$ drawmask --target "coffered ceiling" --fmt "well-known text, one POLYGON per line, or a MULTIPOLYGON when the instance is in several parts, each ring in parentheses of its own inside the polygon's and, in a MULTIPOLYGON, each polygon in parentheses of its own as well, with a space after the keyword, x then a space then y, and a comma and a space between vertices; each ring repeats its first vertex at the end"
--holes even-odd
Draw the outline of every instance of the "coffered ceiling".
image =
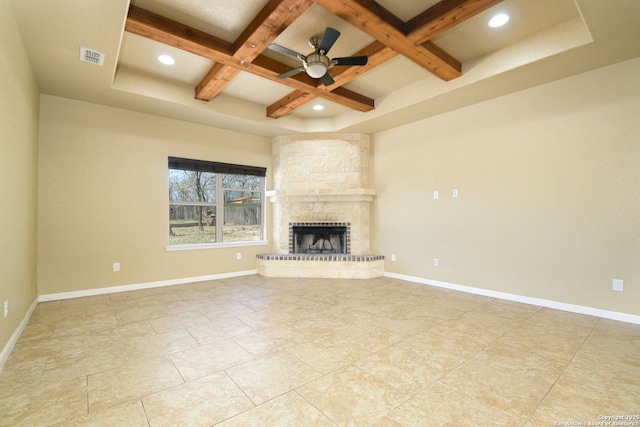
POLYGON ((10 0, 42 92, 204 124, 270 136, 302 132, 375 132, 547 82, 640 56, 640 2, 629 0, 328 0, 144 0, 10 0), (338 66, 328 70, 336 83, 327 86, 303 72, 282 80, 278 75, 303 64, 297 59, 268 48, 272 42, 307 56, 313 49, 307 41, 313 36, 321 36, 328 26, 341 33, 327 55, 331 58, 368 55, 366 66, 338 66), (103 66, 79 61, 81 46, 104 55, 103 66), (486 23, 497 13, 507 13, 511 20, 501 28, 491 28, 486 23), (173 56, 175 64, 166 66, 156 59, 163 54, 173 56), (325 107, 317 112, 314 105, 325 107))

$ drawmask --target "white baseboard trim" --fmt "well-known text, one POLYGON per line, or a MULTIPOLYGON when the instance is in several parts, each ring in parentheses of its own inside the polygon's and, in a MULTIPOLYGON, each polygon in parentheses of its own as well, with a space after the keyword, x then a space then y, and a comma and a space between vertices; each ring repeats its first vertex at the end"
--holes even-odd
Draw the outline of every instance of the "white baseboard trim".
POLYGON ((190 283, 236 277, 257 274, 257 270, 243 271, 203 276, 199 276, 186 278, 134 284, 117 286, 76 291, 42 295, 38 296, 37 302, 43 302, 74 298, 107 294, 146 289, 162 287, 190 283))
POLYGON ((640 324, 640 316, 619 312, 610 311, 596 308, 559 302, 550 300, 524 296, 479 288, 439 281, 393 273, 385 272, 383 276, 401 280, 459 291, 474 294, 512 301, 565 311, 593 316, 635 324, 640 324))
POLYGON ((32 314, 36 307, 38 302, 38 298, 35 298, 22 320, 11 336, 6 344, 0 353, 0 374, 8 358, 19 338, 21 334, 25 328, 32 314))

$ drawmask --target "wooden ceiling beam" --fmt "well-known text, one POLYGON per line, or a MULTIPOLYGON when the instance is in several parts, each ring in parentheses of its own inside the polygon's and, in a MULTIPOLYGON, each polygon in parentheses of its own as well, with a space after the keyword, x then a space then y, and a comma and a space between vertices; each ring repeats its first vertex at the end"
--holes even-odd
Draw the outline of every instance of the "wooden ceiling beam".
MULTIPOLYGON (((260 76, 279 83, 284 83, 277 76, 291 68, 260 54, 251 62, 240 62, 234 56, 233 44, 226 42, 211 35, 132 5, 130 7, 125 27, 126 31, 181 49, 212 60, 223 65, 260 76)), ((310 78, 304 72, 287 80, 287 85, 295 89, 362 111, 369 111, 373 109, 374 101, 364 96, 351 91, 341 91, 336 93, 324 91, 316 86, 316 80, 310 78)), ((223 68, 219 68, 216 73, 222 72, 223 68)))
MULTIPOLYGON (((240 64, 249 64, 268 47, 273 40, 313 4, 313 0, 270 0, 233 44, 233 58, 240 64)), ((224 88, 241 70, 226 66, 225 72, 221 74, 219 68, 215 70, 217 63, 205 76, 197 86, 195 97, 202 100, 209 101, 219 94, 224 88)))
POLYGON ((421 43, 431 39, 469 19, 489 8, 503 1, 504 0, 443 0, 427 9, 410 20, 405 24, 404 31, 408 38, 416 42, 421 43))
POLYGON ((461 75, 461 65, 458 61, 454 67, 448 60, 444 60, 420 44, 413 41, 405 36, 403 28, 399 28, 374 12, 381 7, 374 0, 343 0, 339 1, 331 0, 314 0, 317 4, 360 29, 395 51, 416 63, 447 82, 461 75))
POLYGON ((267 116, 276 119, 285 115, 307 103, 316 98, 316 96, 299 90, 295 90, 289 94, 267 107, 267 116))
POLYGON ((240 69, 236 68, 216 62, 213 66, 196 87, 195 90, 195 98, 204 101, 210 101, 216 96, 241 72, 240 69))
MULTIPOLYGON (((374 1, 362 0, 356 0, 394 28, 402 31, 407 38, 413 42, 418 44, 454 68, 459 68, 460 64, 458 60, 436 45, 430 39, 495 5, 504 0, 443 0, 419 14, 405 24, 394 15, 374 1)), ((336 83, 330 87, 320 86, 321 89, 328 90, 337 86, 342 86, 362 74, 396 56, 397 52, 377 41, 353 55, 369 55, 367 66, 342 68, 331 72, 336 83)), ((296 92, 292 92, 268 108, 275 117, 287 114, 310 100, 305 96, 306 101, 300 104, 296 96, 296 92)))
POLYGON ((161 43, 222 63, 231 62, 234 51, 233 44, 198 30, 179 23, 135 6, 131 4, 126 21, 125 31, 148 38, 161 43))

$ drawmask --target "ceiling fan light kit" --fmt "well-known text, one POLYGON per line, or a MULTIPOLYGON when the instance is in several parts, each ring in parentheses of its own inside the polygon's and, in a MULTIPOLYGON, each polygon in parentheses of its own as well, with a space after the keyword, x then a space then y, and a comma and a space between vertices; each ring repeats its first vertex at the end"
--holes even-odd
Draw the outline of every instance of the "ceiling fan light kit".
POLYGON ((313 78, 320 78, 325 75, 331 64, 329 58, 325 56, 318 53, 312 53, 307 56, 304 63, 304 67, 308 75, 313 78))

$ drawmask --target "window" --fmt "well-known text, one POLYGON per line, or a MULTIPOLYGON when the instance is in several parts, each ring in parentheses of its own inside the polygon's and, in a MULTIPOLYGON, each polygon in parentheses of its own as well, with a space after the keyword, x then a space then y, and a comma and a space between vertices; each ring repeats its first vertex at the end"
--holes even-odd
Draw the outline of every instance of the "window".
POLYGON ((264 184, 265 168, 169 157, 169 245, 199 245, 221 243, 231 243, 259 241, 264 239, 263 218, 264 184))

